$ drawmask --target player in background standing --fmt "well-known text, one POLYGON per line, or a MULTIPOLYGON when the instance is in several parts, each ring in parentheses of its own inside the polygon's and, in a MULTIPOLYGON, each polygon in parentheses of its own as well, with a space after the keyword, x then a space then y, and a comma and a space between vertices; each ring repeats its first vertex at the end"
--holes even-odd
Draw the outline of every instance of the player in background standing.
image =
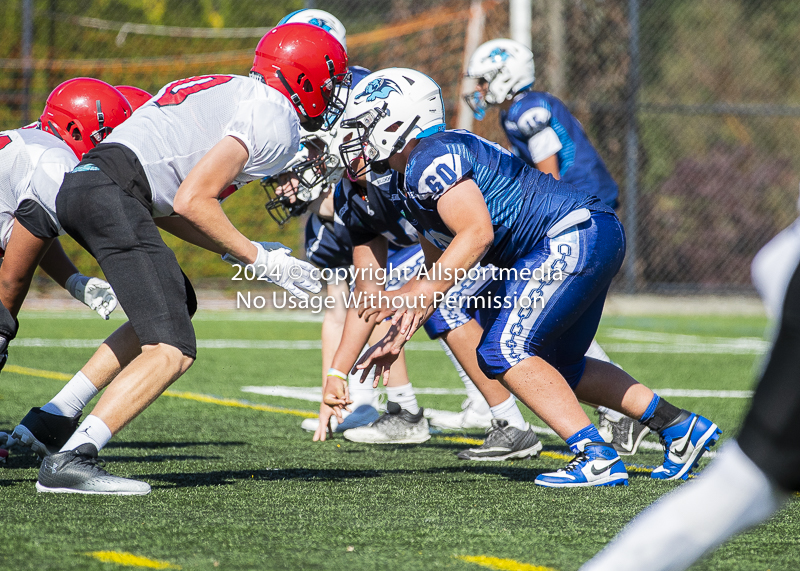
MULTIPOLYGON (((477 80, 476 91, 463 96, 473 110, 476 119, 483 120, 487 106, 498 106, 500 110, 500 122, 515 155, 539 170, 597 197, 613 208, 617 207, 618 187, 608 171, 602 159, 588 138, 581 124, 570 112, 561 100, 549 93, 533 90, 535 79, 534 56, 530 49, 512 39, 494 39, 479 46, 472 55, 468 64, 467 76, 477 80)), ((600 432, 621 455, 633 455, 650 430, 646 426, 615 411, 598 406, 600 432)), ((586 356, 610 362, 609 358, 594 339, 586 356)))
POLYGON ((757 254, 752 267, 753 282, 762 298, 768 316, 777 322, 776 334, 748 412, 737 438, 726 443, 701 477, 659 500, 640 514, 602 551, 582 567, 580 571, 681 571, 731 537, 763 522, 787 503, 793 493, 800 492, 800 439, 797 432, 800 413, 800 280, 800 219, 777 236, 757 254))
POLYGON ((279 172, 298 150, 300 125, 311 131, 333 124, 345 107, 340 88, 348 86, 347 56, 338 41, 322 29, 304 24, 290 24, 273 29, 259 42, 250 76, 206 75, 172 82, 136 112, 135 116, 84 158, 64 180, 55 205, 63 228, 96 258, 119 298, 142 350, 110 383, 93 410, 57 454, 48 456, 42 464, 36 489, 47 492, 119 494, 146 494, 151 490, 147 483, 111 476, 98 465, 97 452, 190 367, 196 356, 196 344, 191 319, 192 289, 170 249, 163 243, 154 220, 160 218, 164 228, 190 242, 222 255, 231 263, 253 264, 275 283, 301 297, 320 290, 311 265, 288 256, 286 247, 250 241, 234 227, 220 206, 220 201, 248 182, 279 172))
MULTIPOLYGON (((627 485, 627 471, 614 448, 605 443, 577 400, 608 407, 638 418, 659 434, 665 446, 664 463, 652 472, 652 479, 686 479, 701 456, 718 440, 721 430, 708 419, 673 406, 613 364, 585 357, 598 325, 610 282, 621 266, 625 248, 624 231, 613 210, 595 197, 533 169, 504 149, 466 131, 445 131, 443 102, 440 87, 430 78, 414 70, 394 68, 371 74, 355 87, 355 92, 374 95, 353 101, 342 125, 356 128, 355 138, 339 148, 352 177, 361 175, 364 169, 389 167, 403 176, 395 199, 408 221, 418 230, 428 266, 434 270, 428 278, 412 280, 394 296, 403 298, 402 308, 394 313, 394 323, 386 337, 360 360, 357 369, 376 367, 376 376, 386 373, 404 344, 441 302, 435 297, 453 286, 456 270, 465 271, 479 263, 517 270, 501 280, 496 295, 503 305, 492 305, 477 354, 480 367, 487 376, 499 380, 566 441, 576 455, 563 469, 537 476, 536 485, 555 487, 627 485)), ((373 308, 362 313, 365 318, 382 309, 373 308)), ((328 404, 342 406, 334 398, 328 404)))

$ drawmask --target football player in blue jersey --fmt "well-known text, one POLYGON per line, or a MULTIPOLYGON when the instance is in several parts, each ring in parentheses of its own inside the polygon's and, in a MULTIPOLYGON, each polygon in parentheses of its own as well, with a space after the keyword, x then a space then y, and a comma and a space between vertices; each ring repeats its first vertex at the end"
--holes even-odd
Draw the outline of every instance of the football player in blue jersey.
MULTIPOLYGON (((414 279, 395 294, 404 298, 387 336, 357 363, 360 370, 376 366, 376 375, 385 374, 402 346, 438 305, 458 274, 480 264, 493 264, 506 272, 499 274, 497 294, 491 304, 477 358, 485 375, 498 379, 567 442, 576 455, 564 469, 539 475, 534 482, 540 486, 559 487, 627 485, 628 474, 615 448, 605 443, 577 400, 608 407, 638 419, 661 437, 665 445, 664 464, 653 471, 653 479, 684 479, 722 432, 709 419, 673 406, 612 364, 584 356, 595 335, 610 282, 621 266, 625 249, 624 231, 613 210, 598 198, 532 168, 503 148, 465 131, 446 131, 441 89, 430 77, 410 69, 394 68, 371 74, 354 87, 342 127, 356 130, 353 139, 339 147, 350 176, 391 168, 401 174, 396 198, 407 220, 418 230, 426 259, 427 276, 414 279)), ((363 315, 384 312, 374 307, 363 315)))
MULTIPOLYGON (((478 120, 483 120, 487 106, 497 106, 500 110, 500 121, 514 154, 530 165, 599 198, 614 209, 617 205, 618 187, 578 121, 558 98, 547 92, 534 91, 535 73, 534 56, 530 49, 512 39, 495 39, 478 46, 468 62, 467 76, 477 80, 476 90, 464 96, 478 120)), ((649 431, 645 425, 604 407, 598 407, 599 429, 606 440, 611 442, 621 455, 633 455, 649 431)), ((587 356, 610 361, 600 346, 593 340, 587 356)))
MULTIPOLYGON (((355 294, 396 289, 410 279, 410 273, 386 284, 377 283, 361 270, 387 266, 402 271, 403 265, 418 266, 422 259, 416 232, 395 207, 388 196, 396 192, 396 173, 340 181, 334 196, 321 188, 341 178, 339 156, 329 156, 329 146, 341 137, 322 136, 315 141, 306 141, 287 172, 264 181, 265 190, 272 197, 267 207, 271 215, 279 223, 308 210, 313 212, 306 229, 308 259, 320 267, 335 268, 350 267, 357 249, 356 273, 361 280, 355 294)), ((477 342, 465 338, 466 331, 480 326, 473 321, 474 313, 454 308, 436 313, 424 326, 431 338, 439 338, 467 388, 469 402, 462 413, 439 411, 429 416, 432 425, 441 429, 492 428, 488 441, 494 445, 463 451, 458 457, 471 460, 499 460, 529 457, 542 448, 532 429, 524 420, 514 397, 496 381, 484 377, 473 355, 477 342), (469 375, 461 365, 458 359, 474 361, 469 375), (479 389, 470 377, 480 378, 479 389), (457 356, 450 350, 448 343, 453 346, 457 356), (481 391, 487 392, 488 404, 481 391)), ((400 404, 400 409, 383 417, 371 427, 357 428, 375 419, 371 377, 360 383, 360 375, 349 375, 347 390, 353 415, 343 409, 340 424, 332 409, 322 406, 322 424, 325 428, 330 417, 331 429, 354 441, 373 443, 395 443, 427 440, 429 433, 401 360, 387 388, 389 402, 400 404)), ((351 370, 375 324, 360 323, 353 311, 350 324, 328 335, 323 328, 323 374, 326 394, 345 393, 344 372, 351 370), (326 346, 337 352, 326 359, 326 346), (334 373, 329 377, 327 372, 332 364, 334 373)), ((451 296, 468 296, 482 289, 487 280, 472 280, 460 283, 451 296)), ((317 431, 321 419, 306 419, 302 425, 304 429, 317 431)), ((383 337, 387 327, 378 326, 370 338, 374 342, 383 337)), ((317 438, 325 439, 324 427, 317 438)), ((330 320, 327 312, 323 326, 330 320)))

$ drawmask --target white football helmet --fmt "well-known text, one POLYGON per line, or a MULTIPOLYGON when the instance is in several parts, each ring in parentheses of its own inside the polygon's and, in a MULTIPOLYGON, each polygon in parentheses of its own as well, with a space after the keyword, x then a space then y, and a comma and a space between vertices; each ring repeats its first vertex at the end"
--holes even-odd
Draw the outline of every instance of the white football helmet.
POLYGON ((356 130, 345 135, 345 142, 338 147, 349 176, 356 178, 370 170, 380 173, 388 169, 387 159, 404 148, 409 139, 425 137, 445 130, 445 113, 441 90, 438 84, 428 76, 418 71, 405 68, 390 68, 367 75, 353 89, 340 125, 341 130, 356 130), (363 159, 363 165, 357 166, 359 159, 363 159))
POLYGON ((313 9, 301 9, 287 15, 278 22, 278 26, 288 23, 304 23, 314 25, 322 28, 336 38, 341 44, 343 48, 347 51, 346 40, 346 31, 344 26, 341 21, 331 14, 323 10, 313 9))
POLYGON ((484 43, 475 50, 468 63, 467 76, 479 80, 486 81, 486 93, 479 89, 463 96, 473 110, 477 119, 482 120, 485 114, 486 105, 496 105, 512 98, 518 93, 528 89, 535 83, 535 69, 532 51, 519 42, 509 39, 495 39, 484 43))

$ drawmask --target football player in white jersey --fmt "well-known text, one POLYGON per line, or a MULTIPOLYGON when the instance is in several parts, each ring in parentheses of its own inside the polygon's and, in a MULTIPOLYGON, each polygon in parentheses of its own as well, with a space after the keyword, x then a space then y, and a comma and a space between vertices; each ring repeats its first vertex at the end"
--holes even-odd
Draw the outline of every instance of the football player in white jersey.
POLYGON ((83 276, 67 257, 56 237, 63 232, 55 215, 55 198, 65 173, 73 169, 85 150, 94 146, 93 136, 101 137, 131 115, 130 107, 123 95, 104 82, 87 77, 66 81, 55 89, 49 98, 43 114, 48 124, 43 131, 33 127, 0 132, 0 247, 3 253, 3 263, 0 269, 0 369, 5 364, 7 345, 15 336, 17 328, 16 317, 28 291, 37 263, 59 284, 106 319, 117 303, 110 285, 100 279, 83 276), (53 131, 53 126, 61 120, 64 106, 69 106, 71 111, 72 133, 53 131), (76 98, 85 103, 91 99, 91 113, 73 104, 76 98), (98 125, 98 109, 95 101, 99 103, 104 124, 98 125))
POLYGON ((232 263, 253 264, 258 272, 299 297, 321 290, 319 282, 312 277, 313 266, 290 257, 283 245, 252 242, 239 232, 225 215, 219 202, 245 183, 279 172, 298 149, 300 124, 309 132, 334 123, 345 107, 339 91, 349 83, 346 53, 338 41, 324 30, 307 24, 289 24, 272 29, 258 44, 250 76, 208 75, 176 81, 164 87, 103 143, 85 155, 80 164, 65 178, 56 201, 56 211, 64 229, 96 258, 130 320, 142 350, 108 385, 96 406, 60 450, 43 461, 37 484, 38 491, 127 495, 149 493, 148 483, 111 476, 98 465, 97 452, 191 366, 197 354, 191 319, 195 299, 172 251, 162 241, 156 224, 190 242, 219 254, 232 263))

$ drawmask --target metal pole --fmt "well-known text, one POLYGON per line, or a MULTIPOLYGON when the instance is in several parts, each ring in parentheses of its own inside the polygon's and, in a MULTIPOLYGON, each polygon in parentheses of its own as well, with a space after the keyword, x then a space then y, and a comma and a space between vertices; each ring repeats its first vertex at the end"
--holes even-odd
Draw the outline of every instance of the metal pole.
POLYGON ((566 37, 564 17, 564 5, 563 0, 550 0, 549 5, 548 19, 550 35, 550 51, 548 61, 547 90, 562 99, 566 96, 565 62, 566 42, 566 37))
POLYGON ((531 28, 532 16, 532 0, 510 0, 509 13, 509 26, 511 39, 521 43, 530 49, 532 46, 531 28))
POLYGON ((23 94, 21 110, 22 112, 22 124, 27 125, 30 121, 30 109, 31 85, 33 72, 32 65, 33 23, 33 0, 23 0, 22 5, 22 28, 21 55, 23 74, 23 94))
MULTIPOLYGON (((462 77, 459 95, 469 93, 475 89, 475 80, 467 77, 466 74, 470 57, 480 44, 483 36, 485 20, 485 15, 482 4, 482 0, 471 0, 470 13, 470 17, 467 28, 462 67, 462 77)), ((472 130, 473 124, 473 113, 468 104, 464 101, 463 97, 459 96, 458 101, 458 112, 456 124, 457 129, 472 130)))
POLYGON ((628 91, 626 105, 626 158, 625 227, 627 239, 627 254, 625 262, 625 272, 626 292, 631 293, 637 292, 638 230, 638 170, 639 166, 638 157, 638 132, 637 117, 638 95, 640 83, 639 18, 639 0, 629 0, 629 24, 630 28, 629 49, 630 66, 628 77, 628 91))

